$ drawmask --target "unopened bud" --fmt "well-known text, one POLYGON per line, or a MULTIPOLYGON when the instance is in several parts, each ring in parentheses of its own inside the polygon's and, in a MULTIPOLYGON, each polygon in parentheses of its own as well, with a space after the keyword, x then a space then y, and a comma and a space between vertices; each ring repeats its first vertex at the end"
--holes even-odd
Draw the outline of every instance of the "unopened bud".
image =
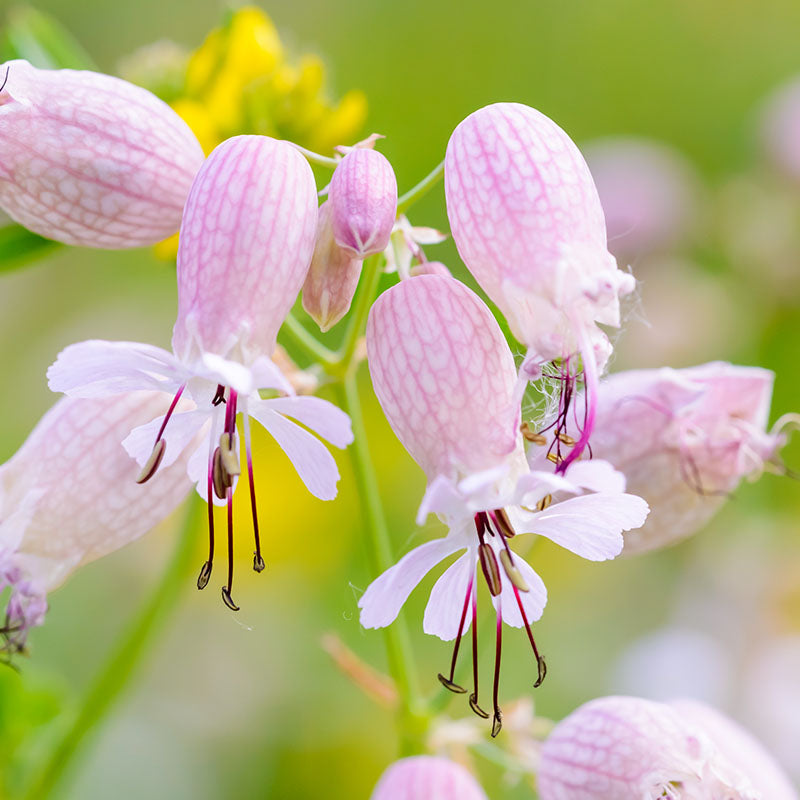
POLYGON ((337 243, 351 253, 354 257, 362 259, 369 255, 381 252, 387 247, 394 224, 397 210, 397 185, 393 170, 387 159, 375 150, 357 148, 348 153, 337 166, 330 184, 329 195, 333 233, 337 243))
POLYGON ((337 243, 334 236, 331 218, 331 201, 326 201, 320 208, 319 213, 316 243, 311 263, 303 288, 302 302, 304 310, 313 318, 323 332, 328 330, 346 315, 349 309, 360 277, 362 261, 337 243))

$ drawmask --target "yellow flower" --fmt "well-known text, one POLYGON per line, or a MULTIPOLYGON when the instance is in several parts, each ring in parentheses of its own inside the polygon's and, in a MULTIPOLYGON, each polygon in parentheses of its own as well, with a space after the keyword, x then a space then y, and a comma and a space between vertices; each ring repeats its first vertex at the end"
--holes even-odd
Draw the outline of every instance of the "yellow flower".
MULTIPOLYGON (((183 92, 168 99, 172 106, 193 130, 207 154, 224 139, 243 133, 258 133, 289 140, 315 151, 330 155, 335 145, 352 143, 366 120, 367 104, 364 94, 356 90, 349 91, 337 102, 330 101, 324 91, 325 75, 324 63, 315 55, 305 55, 295 64, 289 60, 274 24, 260 8, 245 6, 232 13, 222 26, 210 32, 202 44, 187 58, 183 92)), ((159 244, 155 251, 160 257, 171 258, 177 253, 177 236, 159 244)))

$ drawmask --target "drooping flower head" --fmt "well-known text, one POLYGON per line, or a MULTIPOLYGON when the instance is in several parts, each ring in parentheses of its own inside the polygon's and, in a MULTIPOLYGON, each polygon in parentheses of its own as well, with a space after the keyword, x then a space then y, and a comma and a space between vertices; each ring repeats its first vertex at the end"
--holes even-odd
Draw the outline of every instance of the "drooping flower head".
POLYGON ((127 248, 153 244, 177 232, 191 183, 204 158, 201 147, 188 126, 171 108, 146 90, 115 77, 87 71, 37 69, 21 59, 0 66, 0 207, 20 224, 42 235, 68 244, 104 248, 127 248))
POLYGON ((556 726, 542 747, 537 787, 542 800, 602 800, 627 797, 644 799, 671 798, 675 800, 796 800, 797 795, 776 763, 750 735, 729 719, 701 703, 688 701, 663 703, 632 697, 604 697, 583 705, 556 726))
POLYGON ((424 631, 455 643, 449 676, 438 676, 444 687, 458 693, 466 692, 454 679, 461 636, 472 626, 473 686, 469 705, 480 717, 490 716, 479 706, 477 656, 477 579, 484 578, 496 609, 496 653, 493 692, 493 735, 499 732, 502 718, 498 700, 502 623, 525 628, 537 662, 536 686, 544 679, 545 665, 533 638, 531 623, 540 617, 546 602, 546 589, 535 571, 508 546, 516 533, 536 532, 590 560, 612 559, 622 548, 622 531, 642 524, 648 509, 642 499, 624 494, 624 479, 604 462, 575 463, 565 476, 530 471, 525 460, 516 390, 517 377, 512 354, 491 312, 473 292, 454 279, 438 275, 422 275, 401 282, 381 295, 371 310, 367 330, 368 361, 374 389, 389 422, 401 442, 425 472, 429 483, 417 517, 420 525, 431 512, 439 514, 450 530, 446 537, 416 547, 370 585, 359 602, 362 624, 370 629, 391 624, 414 587, 439 562, 458 551, 466 551, 435 583, 424 617, 424 631), (557 490, 576 496, 550 507, 550 495, 557 490))
POLYGON ((132 428, 167 410, 171 396, 158 392, 131 392, 98 399, 61 398, 43 417, 17 453, 0 468, 0 590, 11 588, 4 621, 0 625, 4 644, 0 650, 17 651, 23 649, 28 629, 42 623, 47 606, 46 594, 61 584, 74 569, 120 548, 143 535, 167 516, 188 494, 192 486, 186 475, 185 456, 163 470, 145 487, 134 482, 139 469, 120 443, 132 428))
MULTIPOLYGON (((652 510, 645 525, 625 536, 625 554, 639 553, 676 542, 702 529, 744 477, 757 478, 767 465, 777 464, 777 452, 785 440, 779 421, 770 433, 767 429, 774 374, 767 370, 717 362, 678 370, 667 368, 627 371, 614 374, 600 382, 592 449, 594 456, 607 460, 626 475, 629 490, 646 499, 652 510)), ((542 465, 542 454, 537 454, 532 466, 542 465)))
POLYGON ((448 144, 445 162, 445 190, 452 235, 464 263, 509 322, 513 334, 529 348, 522 375, 538 377, 542 363, 559 361, 566 417, 580 358, 589 396, 579 441, 558 469, 562 472, 582 454, 593 424, 593 396, 599 370, 605 365, 612 346, 596 324, 620 325, 619 297, 633 290, 633 277, 617 269, 615 258, 608 252, 603 211, 592 177, 580 151, 561 128, 535 109, 516 103, 496 103, 474 112, 457 126, 448 144))
POLYGON ((307 163, 292 145, 261 136, 243 136, 228 140, 213 151, 196 177, 184 213, 178 257, 178 315, 173 334, 173 353, 140 343, 89 341, 66 348, 49 371, 51 389, 79 396, 100 396, 133 388, 154 387, 174 393, 174 403, 184 396, 192 399, 195 410, 177 412, 173 404, 164 416, 134 430, 123 444, 143 467, 139 480, 145 482, 161 467, 171 464, 201 432, 201 445, 193 449, 187 469, 200 494, 209 501, 209 554, 198 579, 198 588, 205 588, 212 570, 214 550, 213 501, 226 503, 228 508, 228 580, 222 590, 224 602, 233 610, 239 609, 232 600, 233 494, 239 470, 237 415, 242 414, 255 542, 254 570, 263 570, 250 442, 249 417, 257 419, 285 451, 311 492, 322 499, 333 499, 339 474, 332 456, 316 437, 286 417, 291 417, 341 448, 353 440, 348 417, 333 405, 315 397, 295 397, 293 387, 271 359, 280 325, 295 301, 311 260, 317 221, 317 202, 313 176, 307 163), (279 395, 262 399, 259 388, 279 395))
POLYGON ((382 775, 371 796, 371 800, 488 800, 486 795, 478 782, 466 768, 446 758, 424 755, 401 759, 393 763, 382 775))

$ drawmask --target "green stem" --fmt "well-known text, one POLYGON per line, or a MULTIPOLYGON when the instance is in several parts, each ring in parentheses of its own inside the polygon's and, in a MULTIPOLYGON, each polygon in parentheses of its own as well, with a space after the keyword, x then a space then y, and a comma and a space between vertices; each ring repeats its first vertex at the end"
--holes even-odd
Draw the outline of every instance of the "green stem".
POLYGON ((441 180, 444 174, 444 161, 442 161, 424 178, 417 184, 408 191, 399 197, 397 211, 398 215, 403 213, 426 194, 441 180))
MULTIPOLYGON (((336 386, 343 407, 351 419, 355 443, 348 448, 358 489, 360 503, 365 513, 367 525, 368 554, 373 574, 377 577, 392 565, 393 559, 388 528, 366 434, 355 372, 351 372, 336 386)), ((401 703, 400 713, 401 747, 403 756, 423 751, 422 742, 427 726, 427 714, 419 694, 409 632, 402 614, 391 625, 384 629, 389 670, 397 688, 401 703)))
POLYGON ((312 163, 333 169, 335 169, 339 162, 339 159, 323 156, 296 144, 293 142, 288 142, 312 163))
POLYGON ((363 266, 361 284, 357 298, 342 346, 339 351, 337 361, 331 370, 334 375, 340 378, 345 378, 357 365, 354 358, 359 341, 364 334, 364 330, 368 314, 376 295, 381 275, 381 254, 376 254, 366 259, 363 266))
POLYGON ((185 585, 182 579, 187 575, 194 554, 195 532, 206 507, 192 496, 184 525, 170 560, 155 588, 118 642, 106 663, 94 680, 76 717, 63 734, 51 754, 48 762, 34 780, 26 795, 27 800, 45 800, 50 797, 72 765, 85 739, 101 723, 118 700, 141 662, 144 655, 177 606, 179 597, 185 585))
POLYGON ((338 355, 319 342, 290 312, 284 321, 283 328, 297 345, 312 359, 321 363, 328 368, 338 363, 338 355))

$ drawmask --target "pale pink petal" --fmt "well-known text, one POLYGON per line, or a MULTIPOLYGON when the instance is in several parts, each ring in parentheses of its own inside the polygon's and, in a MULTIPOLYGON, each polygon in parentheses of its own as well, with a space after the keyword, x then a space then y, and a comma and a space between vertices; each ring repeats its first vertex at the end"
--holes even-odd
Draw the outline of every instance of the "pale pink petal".
POLYGON ((40 70, 18 59, 0 66, 0 83, 7 77, 0 101, 0 207, 16 221, 39 234, 68 244, 106 248, 123 248, 150 245, 177 232, 190 185, 203 160, 202 148, 188 126, 170 107, 144 89, 117 78, 93 72, 69 70, 40 70))
POLYGON ((390 766, 382 775, 371 796, 371 800, 489 800, 477 781, 467 769, 459 764, 444 758, 424 755, 401 759, 390 766))
POLYGON ((195 374, 220 385, 229 387, 238 393, 245 396, 249 395, 258 388, 254 383, 252 371, 246 366, 237 361, 227 359, 213 353, 204 352, 201 357, 201 367, 194 370, 195 374))
POLYGON ((322 500, 331 500, 336 497, 339 474, 335 460, 322 442, 295 423, 270 408, 269 401, 250 400, 248 406, 249 414, 262 425, 276 441, 286 454, 303 482, 311 493, 322 500))
MULTIPOLYGON (((472 547, 445 571, 435 583, 425 610, 423 622, 423 629, 426 634, 437 636, 445 641, 454 640, 457 635, 468 589, 474 580, 476 572, 476 552, 472 547)), ((469 629, 471 616, 468 610, 463 629, 463 634, 469 629)))
POLYGON ((770 753, 747 731, 732 720, 708 705, 688 698, 668 703, 682 718, 708 735, 723 756, 733 765, 744 773, 765 800, 797 800, 798 794, 792 786, 787 776, 770 753))
POLYGON ((645 521, 649 509, 645 501, 635 495, 595 493, 571 498, 553 505, 544 511, 535 513, 515 512, 514 519, 519 533, 531 532, 544 536, 559 545, 586 559, 599 561, 613 558, 621 552, 623 545, 622 532, 641 526, 645 521))
MULTIPOLYGON (((159 468, 164 468, 173 464, 193 441, 204 425, 210 421, 211 413, 205 409, 172 413, 163 436, 167 444, 159 468)), ((134 428, 121 443, 126 451, 140 466, 144 465, 151 456, 156 439, 164 419, 163 415, 148 423, 134 428)))
MULTIPOLYGON (((519 599, 524 609, 529 624, 540 619, 547 602, 547 590, 542 580, 527 562, 519 554, 513 553, 513 562, 519 571, 529 591, 525 592, 518 590, 519 599)), ((512 583, 503 572, 501 567, 501 594, 493 599, 495 607, 501 606, 504 623, 519 628, 524 624, 512 583)))
POLYGON ((333 404, 320 398, 309 396, 276 398, 263 401, 266 406, 279 413, 293 418, 316 433, 321 437, 337 447, 344 448, 353 442, 353 435, 349 416, 333 404))
POLYGON ((339 246, 349 251, 353 257, 360 259, 382 251, 387 247, 395 220, 397 205, 397 184, 391 165, 380 152, 369 149, 358 148, 350 151, 335 169, 329 189, 329 200, 333 235, 339 246))
POLYGON ((616 470, 609 462, 594 458, 590 460, 574 462, 568 469, 565 475, 566 480, 583 489, 595 492, 616 493, 624 493, 626 486, 626 482, 624 474, 616 470))
POLYGON ((385 627, 395 620, 410 593, 431 569, 449 555, 468 546, 468 540, 463 536, 448 536, 424 544, 412 550, 370 584, 360 599, 358 605, 361 610, 360 621, 365 628, 376 628, 385 627))
POLYGON ((375 392, 396 435, 428 475, 452 475, 454 471, 473 472, 497 466, 519 445, 519 407, 514 401, 516 370, 511 352, 491 312, 475 294, 458 281, 440 276, 425 275, 405 280, 383 293, 372 307, 367 328, 367 344, 370 372, 375 392))
POLYGON ((237 136, 220 144, 203 164, 191 188, 184 213, 178 255, 178 315, 173 334, 173 349, 182 360, 195 360, 205 351, 249 365, 259 356, 271 356, 279 328, 299 293, 311 260, 317 222, 317 198, 313 175, 307 162, 291 144, 262 136, 237 136))
POLYGON ((49 386, 52 391, 65 393, 71 396, 89 398, 144 389, 159 389, 173 394, 188 377, 185 371, 172 354, 161 348, 139 343, 90 340, 68 346, 58 356, 47 372, 49 386))
POLYGON ((464 497, 451 480, 439 474, 427 487, 419 508, 416 519, 417 525, 422 525, 430 513, 437 513, 454 517, 464 513, 465 505, 464 497))
POLYGON ((288 357, 279 349, 272 357, 278 358, 279 352, 286 363, 287 376, 281 369, 270 357, 264 356, 257 358, 250 366, 254 386, 260 389, 274 389, 292 396, 296 390, 289 378, 297 378, 298 383, 303 385, 306 381, 302 378, 306 375, 294 365, 288 357))

